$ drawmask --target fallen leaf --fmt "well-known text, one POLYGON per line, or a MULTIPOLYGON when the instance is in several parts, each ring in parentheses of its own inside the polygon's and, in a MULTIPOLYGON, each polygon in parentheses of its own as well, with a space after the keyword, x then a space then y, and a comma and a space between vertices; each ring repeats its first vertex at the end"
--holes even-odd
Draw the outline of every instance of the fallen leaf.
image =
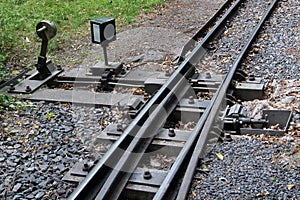
POLYGON ((287 185, 288 190, 290 190, 296 185, 287 185))
POLYGON ((216 155, 220 160, 224 160, 224 156, 220 153, 216 153, 216 155))
POLYGON ((13 76, 17 76, 20 72, 17 70, 13 70, 12 73, 13 76))
POLYGON ((34 124, 33 127, 37 130, 39 130, 39 126, 36 124, 34 124))

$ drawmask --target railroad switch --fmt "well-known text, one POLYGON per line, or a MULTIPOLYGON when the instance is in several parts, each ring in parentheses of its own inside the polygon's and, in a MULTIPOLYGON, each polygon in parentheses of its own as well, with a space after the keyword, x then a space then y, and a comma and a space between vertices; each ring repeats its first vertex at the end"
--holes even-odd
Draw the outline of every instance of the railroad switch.
POLYGON ((260 128, 264 127, 268 122, 267 116, 263 119, 257 119, 249 118, 247 117, 247 113, 243 106, 240 104, 236 104, 229 108, 227 108, 226 115, 226 116, 223 121, 224 121, 224 129, 227 130, 234 130, 238 133, 240 133, 240 128, 248 125, 260 128))
POLYGON ((262 118, 258 119, 249 117, 247 117, 247 112, 244 107, 240 104, 236 104, 230 107, 228 106, 225 112, 225 117, 223 117, 224 127, 224 131, 233 133, 238 134, 282 134, 287 132, 289 123, 292 113, 291 111, 281 110, 263 110, 262 118), (271 128, 275 127, 279 128, 275 130, 271 128))

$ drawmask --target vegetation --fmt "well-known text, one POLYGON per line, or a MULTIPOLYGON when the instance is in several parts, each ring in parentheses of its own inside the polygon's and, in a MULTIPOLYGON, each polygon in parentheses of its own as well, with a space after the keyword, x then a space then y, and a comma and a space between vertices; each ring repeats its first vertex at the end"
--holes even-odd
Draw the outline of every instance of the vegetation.
POLYGON ((11 97, 3 94, 0 94, 0 108, 1 112, 0 113, 0 118, 2 113, 2 111, 7 110, 21 110, 25 109, 26 106, 31 106, 32 104, 24 102, 18 101, 19 100, 15 97, 11 97))
POLYGON ((37 45, 39 40, 35 33, 35 26, 40 21, 46 19, 54 22, 58 28, 58 35, 53 39, 48 48, 50 52, 55 52, 55 50, 68 41, 75 34, 89 31, 89 20, 101 17, 102 16, 107 16, 115 18, 118 25, 122 25, 132 23, 137 15, 142 11, 145 12, 151 11, 154 5, 162 4, 164 0, 92 0, 88 1, 82 0, 42 0, 38 1, 32 0, 0 0, 0 83, 7 73, 3 66, 3 62, 6 60, 17 60, 21 57, 32 55, 38 51, 37 45))

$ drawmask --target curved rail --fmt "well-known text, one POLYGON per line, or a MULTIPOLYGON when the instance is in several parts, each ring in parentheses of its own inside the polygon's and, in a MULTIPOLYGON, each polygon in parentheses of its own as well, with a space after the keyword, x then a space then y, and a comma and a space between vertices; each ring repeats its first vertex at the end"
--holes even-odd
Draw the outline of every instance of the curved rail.
MULTIPOLYGON (((189 172, 184 175, 181 186, 178 193, 177 200, 185 199, 188 193, 195 170, 200 157, 200 159, 204 158, 205 153, 206 149, 205 148, 207 144, 209 136, 208 136, 211 132, 212 126, 215 119, 219 112, 223 102, 226 96, 226 92, 231 82, 235 72, 242 61, 244 59, 252 44, 253 43, 266 20, 268 19, 275 7, 278 1, 279 0, 274 0, 271 4, 268 9, 263 16, 250 37, 247 43, 243 48, 241 52, 235 61, 232 67, 224 80, 222 85, 217 92, 217 97, 215 101, 214 106, 207 119, 201 132, 200 136, 194 149, 190 161, 186 170, 189 172)), ((199 129, 194 131, 200 131, 199 129)))
POLYGON ((229 6, 233 1, 234 0, 227 0, 215 14, 199 29, 194 35, 184 46, 181 51, 178 61, 178 63, 180 63, 185 60, 186 55, 188 52, 190 50, 195 46, 197 42, 201 37, 205 37, 209 28, 209 27, 213 27, 213 24, 216 23, 216 22, 218 18, 229 6))
MULTIPOLYGON (((120 137, 91 171, 86 178, 71 195, 68 199, 118 199, 141 158, 153 139, 154 135, 163 125, 169 115, 174 109, 179 101, 186 93, 190 87, 187 80, 194 74, 194 66, 202 59, 206 52, 205 48, 209 42, 216 38, 225 27, 227 22, 235 13, 243 0, 237 0, 212 29, 181 64, 168 80, 150 100, 123 133, 120 137)), ((270 14, 277 1, 275 0, 269 8, 240 54, 220 87, 217 91, 198 123, 176 160, 155 196, 154 199, 183 199, 186 197, 199 156, 203 156, 204 150, 211 132, 214 121, 220 110, 229 85, 237 68, 253 41, 264 22, 270 14), (182 185, 178 184, 180 178, 184 177, 182 185), (178 195, 175 191, 180 188, 178 195), (182 173, 187 170, 187 173, 182 173)))
MULTIPOLYGON (((123 158, 129 158, 132 151, 138 149, 139 154, 145 151, 153 137, 147 137, 147 126, 151 125, 151 127, 156 123, 163 124, 161 118, 156 116, 151 117, 151 124, 148 124, 147 120, 149 111, 157 105, 165 105, 166 102, 174 107, 177 101, 170 102, 167 97, 182 96, 176 93, 186 86, 186 81, 194 72, 194 67, 203 57, 206 53, 206 45, 220 34, 220 33, 225 27, 227 20, 231 18, 234 14, 242 0, 238 0, 226 13, 221 19, 205 37, 202 41, 182 63, 172 75, 169 79, 151 99, 139 114, 99 162, 92 170, 81 184, 75 190, 68 199, 94 199, 98 194, 98 198, 105 197, 109 198, 109 194, 116 198, 119 196, 129 177, 130 177, 130 173, 126 173, 127 171, 131 172, 134 166, 126 165, 127 161, 123 158), (108 166, 118 166, 120 170, 114 170, 108 166), (143 149, 136 147, 141 145, 143 149), (141 142, 137 140, 142 139, 141 142), (118 177, 119 180, 114 179, 118 177)), ((162 110, 155 110, 157 111, 151 113, 160 114, 162 110)), ((156 129, 160 128, 155 124, 156 129)), ((173 110, 169 108, 168 110, 173 110)))

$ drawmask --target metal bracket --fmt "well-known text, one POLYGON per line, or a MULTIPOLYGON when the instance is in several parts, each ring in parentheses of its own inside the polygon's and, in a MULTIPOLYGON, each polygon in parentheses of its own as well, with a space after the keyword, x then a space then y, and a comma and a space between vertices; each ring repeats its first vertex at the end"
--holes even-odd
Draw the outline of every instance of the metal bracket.
POLYGON ((244 82, 240 83, 237 83, 235 87, 234 94, 234 96, 238 99, 245 101, 248 101, 256 99, 262 99, 264 98, 265 84, 259 83, 253 83, 244 82))
POLYGON ((203 72, 205 73, 198 74, 194 74, 189 80, 192 86, 195 90, 197 92, 207 92, 212 91, 210 92, 215 92, 221 83, 222 81, 222 76, 220 75, 212 74, 209 72, 203 72))
POLYGON ((262 81, 264 80, 260 77, 255 77, 254 74, 250 74, 249 76, 242 81, 235 84, 233 94, 236 98, 237 99, 239 99, 243 101, 250 101, 256 99, 263 99, 265 93, 264 93, 267 84, 262 81))
POLYGON ((202 115, 209 104, 209 101, 204 101, 196 99, 192 96, 188 99, 185 99, 187 98, 181 100, 175 110, 174 116, 176 120, 183 121, 181 122, 186 123, 190 121, 198 121, 201 115, 202 115), (185 120, 188 119, 188 121, 185 120))
POLYGON ((103 76, 103 74, 108 72, 112 74, 110 75, 117 75, 121 73, 122 71, 122 69, 123 63, 110 63, 110 65, 104 65, 104 63, 102 62, 98 62, 95 66, 91 67, 90 68, 90 72, 86 74, 89 76, 103 76))
POLYGON ((263 128, 241 128, 240 130, 241 134, 259 134, 278 135, 286 133, 287 133, 290 121, 292 117, 292 111, 284 110, 263 110, 263 116, 267 118, 268 122, 266 126, 263 128))
POLYGON ((41 76, 41 73, 38 71, 32 72, 34 73, 19 83, 14 86, 11 86, 8 91, 10 93, 16 93, 31 94, 43 85, 47 83, 49 81, 53 79, 58 75, 64 71, 61 69, 56 69, 50 60, 46 63, 47 67, 51 73, 46 77, 41 76))

